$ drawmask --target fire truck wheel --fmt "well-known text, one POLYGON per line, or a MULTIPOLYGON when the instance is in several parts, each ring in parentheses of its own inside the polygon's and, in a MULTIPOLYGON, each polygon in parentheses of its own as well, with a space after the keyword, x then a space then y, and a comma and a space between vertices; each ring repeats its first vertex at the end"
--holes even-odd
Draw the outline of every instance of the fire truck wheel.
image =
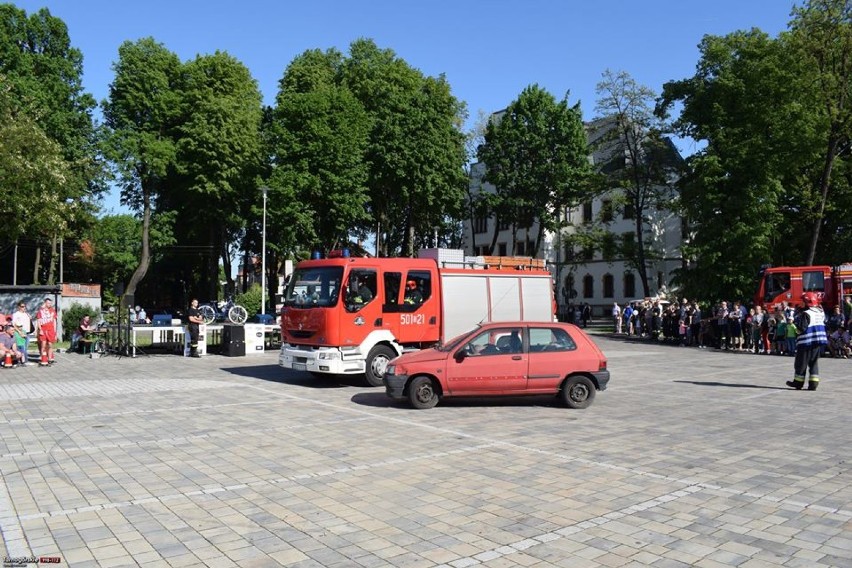
POLYGON ((596 391, 594 384, 588 377, 579 375, 570 377, 564 382, 561 392, 562 399, 569 408, 576 409, 584 409, 591 405, 595 397, 596 391))
POLYGON ((369 386, 378 387, 383 386, 383 380, 389 361, 397 356, 395 352, 389 347, 382 345, 376 345, 369 353, 366 362, 366 381, 369 386))
POLYGON ((427 409, 432 408, 437 405, 439 398, 435 390, 432 380, 427 377, 420 376, 413 379, 409 385, 408 392, 410 404, 416 409, 427 409))

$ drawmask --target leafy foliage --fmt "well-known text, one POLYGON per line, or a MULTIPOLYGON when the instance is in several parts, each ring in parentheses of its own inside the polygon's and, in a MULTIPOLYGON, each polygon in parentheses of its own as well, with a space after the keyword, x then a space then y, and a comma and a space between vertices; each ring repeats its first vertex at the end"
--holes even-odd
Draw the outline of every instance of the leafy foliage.
POLYGON ((72 336, 75 332, 84 316, 88 315, 91 319, 92 325, 97 324, 100 319, 101 315, 99 311, 89 305, 84 305, 76 302, 62 309, 62 323, 63 335, 65 340, 70 340, 72 336))
POLYGON ((245 292, 235 296, 235 303, 244 307, 250 319, 255 314, 259 314, 262 308, 261 287, 259 284, 254 284, 245 292))
POLYGON ((481 193, 482 203, 478 206, 494 213, 497 221, 491 247, 493 251, 501 222, 511 222, 514 233, 519 228, 530 228, 537 220, 539 228, 533 248, 533 256, 538 253, 544 231, 555 231, 561 228, 560 212, 594 195, 593 175, 588 160, 588 149, 579 104, 569 107, 567 97, 558 103, 553 96, 535 84, 526 88, 506 110, 486 125, 485 142, 478 150, 478 157, 486 166, 484 180, 497 188, 494 194, 481 193))
MULTIPOLYGON (((620 211, 629 206, 633 212, 635 237, 631 249, 622 249, 633 254, 625 257, 629 266, 638 271, 645 296, 650 295, 647 260, 653 255, 653 242, 646 242, 647 219, 651 212, 671 209, 673 197, 672 182, 679 176, 680 156, 663 133, 666 125, 653 114, 655 93, 649 88, 638 83, 627 73, 607 70, 597 86, 598 100, 596 110, 603 116, 593 123, 591 135, 600 153, 606 156, 602 165, 609 189, 615 192, 620 211)), ((605 243, 604 256, 613 256, 614 244, 605 243)))

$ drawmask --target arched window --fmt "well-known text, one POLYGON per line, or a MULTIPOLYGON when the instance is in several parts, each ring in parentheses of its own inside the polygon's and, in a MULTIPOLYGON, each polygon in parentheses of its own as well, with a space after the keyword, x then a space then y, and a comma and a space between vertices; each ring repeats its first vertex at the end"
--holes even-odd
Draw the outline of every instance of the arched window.
POLYGON ((610 298, 614 297, 614 277, 610 274, 606 274, 603 278, 603 296, 606 298, 610 298))
POLYGON ((624 274, 623 284, 624 282, 624 295, 625 299, 629 300, 635 298, 635 276, 632 272, 628 272, 624 274))
POLYGON ((583 292, 584 298, 592 298, 594 295, 594 278, 588 274, 583 277, 583 292))

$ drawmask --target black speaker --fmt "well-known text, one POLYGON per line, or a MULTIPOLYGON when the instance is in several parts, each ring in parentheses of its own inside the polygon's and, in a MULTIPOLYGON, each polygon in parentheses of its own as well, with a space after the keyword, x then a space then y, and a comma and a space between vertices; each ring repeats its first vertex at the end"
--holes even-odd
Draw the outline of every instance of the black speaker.
POLYGON ((123 296, 122 305, 125 307, 131 310, 134 308, 135 304, 135 296, 126 294, 123 296))
POLYGON ((243 326, 235 325, 224 325, 222 331, 222 354, 228 356, 246 356, 245 337, 245 330, 243 326))

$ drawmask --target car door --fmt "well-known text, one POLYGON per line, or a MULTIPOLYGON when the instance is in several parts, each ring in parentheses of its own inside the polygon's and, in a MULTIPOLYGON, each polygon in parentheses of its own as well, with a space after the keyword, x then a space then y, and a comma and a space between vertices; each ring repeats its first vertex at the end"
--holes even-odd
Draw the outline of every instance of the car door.
POLYGON ((549 393, 558 391, 560 385, 563 379, 573 370, 580 370, 587 365, 579 354, 577 343, 565 329, 560 326, 530 325, 528 340, 529 357, 528 392, 549 393))
POLYGON ((446 380, 450 395, 484 395, 508 394, 525 390, 527 385, 528 358, 523 345, 523 329, 519 327, 490 327, 477 334, 458 349, 456 357, 448 360, 447 365, 446 380))

